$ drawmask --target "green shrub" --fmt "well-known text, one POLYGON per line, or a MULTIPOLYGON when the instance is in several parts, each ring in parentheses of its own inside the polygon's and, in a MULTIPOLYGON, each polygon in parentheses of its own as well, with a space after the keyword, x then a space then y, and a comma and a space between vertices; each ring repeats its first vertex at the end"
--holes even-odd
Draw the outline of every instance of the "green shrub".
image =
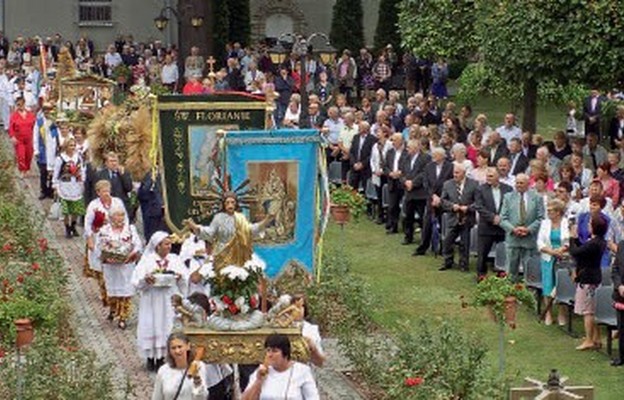
MULTIPOLYGON (((62 399, 88 399, 111 400, 117 397, 111 385, 110 365, 101 365, 92 353, 79 350, 75 345, 62 343, 54 335, 43 335, 37 334, 37 338, 23 356, 19 358, 21 362, 17 363, 18 357, 14 351, 7 352, 0 363, 0 399, 47 399, 51 400, 62 399), (21 396, 17 396, 21 387, 21 396)), ((131 390, 130 386, 127 382, 125 390, 127 396, 131 390)))

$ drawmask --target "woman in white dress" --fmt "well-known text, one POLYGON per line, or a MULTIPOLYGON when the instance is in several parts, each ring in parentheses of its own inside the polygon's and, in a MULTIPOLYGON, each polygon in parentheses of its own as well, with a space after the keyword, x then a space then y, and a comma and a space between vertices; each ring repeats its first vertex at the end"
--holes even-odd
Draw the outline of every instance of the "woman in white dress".
POLYGON ((167 340, 167 362, 159 368, 152 396, 152 400, 204 400, 208 399, 208 390, 204 378, 206 375, 206 365, 201 361, 193 361, 194 355, 188 338, 183 333, 172 333, 167 340))
MULTIPOLYGON (((84 272, 86 276, 93 276, 98 282, 103 306, 108 308, 108 302, 105 282, 102 273, 102 266, 98 255, 95 251, 97 244, 97 234, 101 228, 109 223, 109 211, 113 208, 123 207, 124 205, 121 199, 111 196, 111 185, 109 180, 101 180, 95 183, 95 189, 97 197, 89 203, 84 220, 84 236, 86 241, 87 251, 87 258, 86 267, 84 272)), ((126 214, 124 223, 128 223, 128 218, 126 214)))
POLYGON ((186 294, 186 269, 177 255, 171 253, 171 241, 167 232, 157 231, 152 236, 132 276, 132 284, 140 295, 138 315, 137 341, 141 353, 147 360, 147 370, 156 371, 165 361, 167 338, 172 330, 174 318, 174 311, 171 301, 172 294, 186 294), (166 274, 175 274, 175 283, 170 285, 165 281, 157 281, 157 276, 162 278, 166 274))
POLYGON ((265 362, 251 375, 248 385, 242 396, 242 400, 272 400, 277 399, 300 400, 316 400, 320 399, 317 387, 311 369, 308 365, 290 360, 291 345, 287 336, 279 334, 273 334, 268 336, 265 342, 266 354, 265 362))
POLYGON ((126 322, 130 314, 132 297, 135 291, 131 281, 134 269, 142 247, 141 240, 134 226, 128 223, 124 204, 111 208, 109 216, 111 222, 102 228, 98 235, 98 252, 101 256, 102 267, 110 310, 109 320, 118 319, 118 325, 121 330, 126 329, 126 322))

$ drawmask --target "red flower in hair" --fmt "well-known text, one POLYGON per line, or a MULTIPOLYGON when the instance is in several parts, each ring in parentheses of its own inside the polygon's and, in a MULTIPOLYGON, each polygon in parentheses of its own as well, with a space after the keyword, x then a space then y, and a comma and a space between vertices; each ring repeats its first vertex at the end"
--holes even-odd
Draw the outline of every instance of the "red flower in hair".
POLYGON ((92 225, 92 230, 95 232, 99 231, 99 230, 104 224, 106 220, 106 215, 105 213, 98 210, 96 210, 92 225))

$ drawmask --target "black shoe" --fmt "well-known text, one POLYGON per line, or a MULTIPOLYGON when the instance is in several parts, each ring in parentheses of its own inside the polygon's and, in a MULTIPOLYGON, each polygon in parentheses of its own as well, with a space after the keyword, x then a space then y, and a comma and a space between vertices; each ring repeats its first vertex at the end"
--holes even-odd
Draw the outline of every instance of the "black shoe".
POLYGON ((437 270, 440 271, 444 271, 452 269, 452 268, 453 267, 444 265, 442 266, 437 270))
POLYGON ((396 229, 388 229, 386 232, 386 234, 390 235, 394 234, 397 234, 398 232, 398 230, 396 229))
POLYGON ((381 225, 385 224, 385 221, 382 219, 377 219, 375 222, 376 224, 381 225))
POLYGON ((413 239, 405 238, 404 239, 401 243, 403 245, 409 245, 413 243, 413 239))
POLYGON ((624 359, 615 359, 611 361, 610 365, 616 367, 624 365, 624 359))
POLYGON ((79 236, 78 232, 76 228, 76 222, 74 222, 71 224, 71 228, 72 234, 74 237, 78 237, 79 236))
POLYGON ((113 321, 115 317, 115 315, 113 311, 110 311, 107 317, 108 322, 109 321, 113 321))
POLYGON ((70 239, 74 238, 73 237, 71 227, 70 225, 65 225, 65 238, 70 239))
POLYGON ((147 360, 146 367, 148 371, 153 372, 155 371, 155 362, 153 358, 147 358, 147 360))
POLYGON ((413 256, 415 257, 422 256, 426 255, 426 252, 425 251, 421 251, 417 250, 413 252, 412 255, 413 256))
POLYGON ((45 193, 41 193, 38 198, 38 200, 42 200, 48 197, 45 193))

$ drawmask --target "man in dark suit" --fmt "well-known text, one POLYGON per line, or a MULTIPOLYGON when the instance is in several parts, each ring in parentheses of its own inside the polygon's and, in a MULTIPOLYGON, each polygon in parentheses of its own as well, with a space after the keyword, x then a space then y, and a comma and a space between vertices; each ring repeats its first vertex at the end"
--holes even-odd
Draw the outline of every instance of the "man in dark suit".
MULTIPOLYGON (((613 297, 613 300, 617 303, 624 305, 624 240, 619 242, 615 260, 612 267, 613 297)), ((624 365, 624 309, 617 308, 617 323, 619 334, 618 349, 619 357, 611 361, 611 365, 616 366, 624 365)))
POLYGON ((583 107, 583 111, 585 127, 585 134, 594 133, 600 138, 600 124, 602 108, 602 104, 604 100, 603 96, 601 96, 599 90, 595 89, 592 89, 589 96, 584 100, 583 107))
POLYGON ((413 254, 415 256, 424 255, 430 246, 434 227, 434 218, 439 223, 441 214, 440 205, 440 197, 442 194, 443 183, 452 178, 453 174, 453 165, 450 161, 446 160, 446 153, 444 149, 440 147, 436 147, 431 150, 432 161, 425 167, 424 177, 425 187, 427 191, 427 202, 425 212, 423 225, 424 225, 421 237, 421 242, 413 254))
POLYGON ((365 121, 361 121, 358 125, 358 134, 354 136, 349 151, 350 174, 349 179, 349 185, 357 189, 361 186, 365 189, 366 182, 371 176, 370 158, 371 158, 372 149, 377 140, 374 136, 370 134, 370 124, 365 121))
POLYGON ((487 273, 487 268, 486 263, 487 257, 494 244, 505 241, 505 232, 500 226, 500 212, 505 194, 514 191, 512 187, 499 182, 499 175, 496 168, 492 167, 487 169, 486 179, 486 183, 480 187, 476 194, 476 206, 479 214, 477 250, 478 254, 477 263, 477 272, 478 278, 484 277, 487 273))
POLYGON ((476 220, 476 214, 475 197, 478 187, 478 182, 466 177, 466 173, 465 166, 461 164, 454 164, 453 171, 453 178, 445 182, 443 186, 441 198, 441 208, 448 216, 448 223, 445 236, 443 238, 443 247, 444 263, 439 270, 444 271, 452 268, 454 263, 454 251, 455 241, 460 237, 459 246, 459 266, 462 271, 468 271, 469 267, 470 231, 474 225, 476 220))
POLYGON ((494 131, 489 134, 488 140, 488 145, 487 150, 490 154, 489 163, 490 166, 496 166, 497 162, 501 157, 505 157, 509 152, 507 145, 505 141, 501 136, 499 132, 494 131))
POLYGON ((508 147, 509 153, 507 157, 511 164, 511 174, 515 176, 517 174, 526 172, 529 166, 529 161, 528 157, 523 154, 522 149, 522 143, 520 139, 516 138, 512 138, 509 143, 508 147))
POLYGON ((525 156, 530 160, 535 159, 538 147, 537 145, 533 144, 533 135, 530 131, 526 131, 522 133, 522 151, 525 156))
POLYGON ((400 179, 404 187, 405 192, 404 207, 405 216, 404 223, 404 239, 403 244, 407 245, 413 243, 415 213, 418 213, 421 223, 421 230, 423 226, 423 221, 427 199, 427 190, 424 184, 425 176, 425 168, 432 159, 429 155, 421 151, 421 144, 419 140, 415 139, 410 139, 407 145, 407 156, 402 167, 403 175, 400 179))
POLYGON ((407 153, 403 147, 403 139, 401 133, 396 133, 391 136, 392 148, 388 150, 386 157, 384 168, 384 174, 388 176, 388 215, 386 225, 388 235, 398 233, 398 223, 400 215, 400 204, 404 191, 400 179, 402 175, 401 166, 405 164, 403 158, 407 156, 407 153))
POLYGON ((130 206, 128 193, 133 190, 132 180, 130 175, 119 162, 118 155, 113 152, 109 152, 106 156, 105 167, 96 173, 94 181, 94 184, 101 180, 108 180, 111 184, 111 195, 120 198, 123 202, 129 217, 132 221, 134 213, 133 213, 130 206))

